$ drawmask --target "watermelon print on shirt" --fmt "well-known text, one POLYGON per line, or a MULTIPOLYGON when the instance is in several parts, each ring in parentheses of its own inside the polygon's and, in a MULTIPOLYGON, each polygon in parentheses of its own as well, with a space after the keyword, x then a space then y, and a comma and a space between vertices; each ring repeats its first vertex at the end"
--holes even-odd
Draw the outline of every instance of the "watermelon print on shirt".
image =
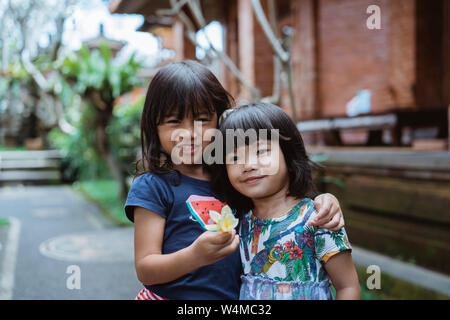
POLYGON ((209 217, 209 211, 215 211, 220 213, 222 209, 226 204, 220 201, 213 197, 200 196, 196 195, 192 195, 185 201, 193 217, 200 223, 202 227, 206 229, 205 225, 210 225, 216 223, 209 217))
MULTIPOLYGON (((162 250, 162 254, 169 254, 190 246, 205 230, 201 223, 193 217, 192 211, 197 212, 199 217, 206 219, 205 210, 213 209, 220 212, 225 203, 221 202, 219 196, 212 192, 210 182, 175 173, 160 175, 147 173, 136 178, 129 192, 125 207, 125 212, 128 218, 133 221, 134 207, 143 207, 164 218, 165 222, 162 250)), ((207 299, 238 299, 239 293, 241 266, 239 250, 235 252, 225 258, 214 263, 197 269, 169 283, 144 286, 150 291, 166 299, 207 299)))

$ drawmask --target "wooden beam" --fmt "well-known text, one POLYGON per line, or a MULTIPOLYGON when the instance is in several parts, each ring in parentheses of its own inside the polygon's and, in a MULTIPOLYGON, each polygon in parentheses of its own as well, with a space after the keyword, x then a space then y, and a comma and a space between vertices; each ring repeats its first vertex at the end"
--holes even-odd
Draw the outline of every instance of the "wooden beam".
MULTIPOLYGON (((251 86, 255 86, 255 64, 254 59, 255 55, 254 40, 254 18, 250 0, 238 0, 238 28, 239 50, 238 48, 239 56, 239 66, 243 75, 251 86)), ((241 87, 239 98, 243 99, 252 100, 252 95, 242 85, 241 87)))
POLYGON ((327 131, 331 130, 352 129, 386 129, 395 127, 397 123, 397 118, 395 114, 388 114, 382 115, 365 116, 350 118, 344 118, 324 119, 304 121, 298 122, 297 125, 298 129, 302 132, 311 131, 327 131))
MULTIPOLYGON (((235 65, 239 66, 239 45, 237 16, 238 16, 237 0, 231 0, 226 8, 225 7, 226 17, 224 23, 224 36, 226 40, 224 44, 226 53, 234 63, 235 65)), ((238 83, 232 73, 228 68, 224 68, 225 82, 224 80, 227 91, 234 97, 237 97, 239 92, 238 83)))
POLYGON ((447 151, 433 152, 419 152, 408 149, 410 151, 389 151, 389 149, 381 150, 378 148, 361 148, 354 151, 350 149, 344 150, 333 148, 309 148, 308 152, 312 155, 319 155, 326 160, 320 161, 327 166, 349 166, 353 167, 387 169, 422 171, 432 171, 450 174, 450 155, 447 151))
POLYGON ((443 39, 443 94, 444 104, 450 106, 450 1, 446 0, 443 0, 444 4, 444 8, 443 12, 444 16, 443 35, 442 33, 443 39))
POLYGON ((295 93, 296 104, 298 109, 297 113, 300 120, 311 119, 319 115, 318 105, 316 100, 317 92, 316 82, 317 78, 316 53, 316 37, 315 4, 314 0, 297 0, 292 2, 292 10, 294 17, 293 27, 294 33, 293 37, 292 52, 296 53, 292 55, 295 83, 295 93))
POLYGON ((175 22, 173 28, 173 33, 175 50, 176 56, 175 61, 179 61, 187 59, 196 59, 195 52, 195 47, 190 40, 186 37, 186 29, 185 27, 178 17, 174 17, 175 22))
POLYGON ((58 169, 60 165, 60 159, 46 159, 20 159, 6 160, 4 159, 0 160, 0 170, 24 169, 42 169, 53 168, 58 169))
POLYGON ((26 159, 45 159, 54 158, 59 159, 62 157, 60 152, 58 151, 60 150, 42 150, 38 151, 0 151, 0 161, 3 160, 26 159))
POLYGON ((393 107, 416 107, 414 87, 416 79, 416 65, 417 61, 416 56, 416 0, 397 0, 395 1, 388 1, 387 5, 389 9, 389 58, 389 77, 388 88, 391 95, 392 103, 393 107))
POLYGON ((0 171, 0 182, 27 181, 61 181, 61 175, 59 171, 55 170, 12 170, 8 171, 0 171))

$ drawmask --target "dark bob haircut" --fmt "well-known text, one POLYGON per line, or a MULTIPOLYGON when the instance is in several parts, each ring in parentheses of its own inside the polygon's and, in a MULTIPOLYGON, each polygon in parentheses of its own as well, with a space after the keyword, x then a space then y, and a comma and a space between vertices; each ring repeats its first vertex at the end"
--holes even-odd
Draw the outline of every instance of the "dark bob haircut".
POLYGON ((212 72, 202 64, 191 60, 167 64, 158 71, 149 85, 141 118, 141 145, 142 157, 136 164, 137 175, 149 172, 160 174, 174 171, 170 156, 163 152, 158 135, 157 126, 169 115, 175 113, 181 119, 188 115, 195 117, 206 110, 210 114, 216 113, 218 119, 225 110, 233 106, 234 101, 231 95, 226 91, 212 72))
MULTIPOLYGON (((288 196, 293 196, 302 199, 313 190, 312 175, 310 161, 307 155, 302 138, 295 124, 288 114, 279 107, 272 104, 264 103, 258 103, 239 107, 229 114, 220 126, 220 130, 223 137, 226 137, 226 131, 230 129, 234 130, 239 129, 246 131, 250 129, 255 129, 257 133, 261 129, 267 129, 268 133, 273 129, 278 129, 280 149, 284 156, 288 172, 289 182, 288 196)), ((241 216, 253 208, 253 203, 251 199, 241 194, 234 189, 229 180, 226 169, 226 165, 215 164, 212 173, 212 189, 218 194, 224 197, 224 200, 241 216)), ((223 152, 224 156, 223 163, 225 163, 226 151, 225 142, 223 152)), ((266 137, 270 138, 269 133, 266 137)))

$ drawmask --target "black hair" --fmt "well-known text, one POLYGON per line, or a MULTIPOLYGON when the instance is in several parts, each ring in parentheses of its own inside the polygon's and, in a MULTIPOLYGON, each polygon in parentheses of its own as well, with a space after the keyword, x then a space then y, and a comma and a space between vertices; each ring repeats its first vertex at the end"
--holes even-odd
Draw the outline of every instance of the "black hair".
MULTIPOLYGON (((302 137, 295 124, 288 114, 281 108, 275 105, 267 103, 254 103, 256 104, 245 105, 234 109, 220 125, 220 130, 224 141, 228 129, 236 130, 241 129, 244 131, 255 128, 257 135, 260 129, 267 129, 267 138, 270 139, 270 129, 278 129, 279 137, 279 145, 285 159, 289 178, 289 183, 288 196, 303 198, 313 190, 312 175, 310 161, 305 148, 302 137)), ((212 171, 212 190, 223 196, 225 201, 235 210, 239 216, 247 212, 254 207, 252 200, 236 191, 231 184, 228 178, 225 164, 214 164, 214 168, 212 171)), ((224 158, 222 163, 225 163, 226 152, 225 143, 223 145, 223 154, 224 158)))
POLYGON ((223 87, 213 73, 205 66, 195 61, 187 60, 168 64, 158 71, 150 83, 147 92, 141 119, 141 143, 142 157, 136 164, 137 175, 149 172, 157 174, 169 173, 174 171, 170 157, 162 150, 158 134, 157 127, 167 116, 173 113, 177 114, 178 118, 182 119, 188 114, 195 117, 205 110, 210 114, 216 113, 218 119, 224 111, 234 105, 234 99, 223 87))

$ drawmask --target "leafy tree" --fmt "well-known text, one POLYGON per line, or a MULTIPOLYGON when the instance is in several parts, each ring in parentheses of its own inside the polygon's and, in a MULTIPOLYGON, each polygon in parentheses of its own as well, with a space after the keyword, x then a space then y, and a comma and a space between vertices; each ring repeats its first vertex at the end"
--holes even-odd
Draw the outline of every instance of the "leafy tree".
POLYGON ((94 142, 95 149, 107 165, 113 177, 119 184, 119 197, 125 200, 127 194, 126 175, 125 171, 118 158, 113 151, 112 142, 109 138, 107 129, 114 116, 113 112, 115 99, 120 96, 132 90, 133 88, 142 84, 141 80, 136 75, 137 71, 141 68, 141 64, 136 60, 133 54, 123 63, 118 63, 113 59, 111 49, 105 44, 101 44, 99 48, 91 51, 84 45, 78 52, 68 55, 64 60, 59 67, 61 74, 74 91, 81 95, 84 102, 90 105, 93 109, 93 125, 92 130, 94 134, 94 142))
POLYGON ((36 0, 2 0, 0 4, 0 112, 1 116, 0 125, 0 141, 6 135, 16 137, 19 142, 28 137, 34 137, 41 136, 45 140, 46 133, 55 126, 59 126, 65 133, 73 133, 73 127, 66 120, 64 114, 64 108, 55 89, 56 79, 58 75, 53 72, 52 65, 62 54, 62 33, 64 24, 74 8, 75 4, 86 0, 64 0, 58 1, 36 0), (47 44, 44 48, 39 43, 44 38, 48 39, 47 44))

